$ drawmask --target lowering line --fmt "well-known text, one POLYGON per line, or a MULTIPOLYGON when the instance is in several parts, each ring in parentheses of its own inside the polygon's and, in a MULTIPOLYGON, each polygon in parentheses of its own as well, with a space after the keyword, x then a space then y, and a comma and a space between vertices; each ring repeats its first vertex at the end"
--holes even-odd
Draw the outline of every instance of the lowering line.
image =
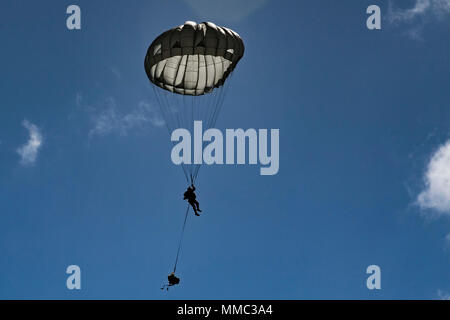
POLYGON ((182 241, 186 224, 190 205, 188 203, 186 211, 183 225, 180 238, 178 247, 177 252, 176 258, 174 266, 174 268, 173 272, 175 273, 176 272, 177 262, 178 264, 179 254, 181 249, 182 241))

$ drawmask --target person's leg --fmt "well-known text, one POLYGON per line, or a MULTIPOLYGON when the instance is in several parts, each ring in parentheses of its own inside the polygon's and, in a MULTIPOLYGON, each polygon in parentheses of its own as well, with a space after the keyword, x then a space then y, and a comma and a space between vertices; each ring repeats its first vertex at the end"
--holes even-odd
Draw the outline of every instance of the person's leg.
POLYGON ((194 204, 195 204, 198 211, 201 212, 200 208, 199 207, 199 202, 196 200, 194 200, 194 204))
POLYGON ((193 209, 196 216, 197 214, 197 216, 200 214, 197 213, 197 209, 194 202, 193 201, 189 201, 189 203, 193 209))

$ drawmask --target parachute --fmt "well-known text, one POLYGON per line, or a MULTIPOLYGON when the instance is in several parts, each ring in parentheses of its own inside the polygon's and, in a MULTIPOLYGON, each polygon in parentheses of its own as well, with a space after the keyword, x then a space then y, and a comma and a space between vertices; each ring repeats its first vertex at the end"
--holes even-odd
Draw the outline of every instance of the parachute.
MULTIPOLYGON (((178 26, 163 33, 154 40, 148 49, 145 59, 145 70, 154 91, 169 133, 178 128, 184 128, 193 132, 193 124, 195 120, 202 121, 203 129, 206 130, 214 126, 222 106, 232 73, 244 53, 244 44, 240 36, 232 30, 224 27, 220 27, 210 22, 196 23, 188 20, 184 25, 178 26)), ((188 183, 193 184, 198 174, 200 164, 182 164, 182 168, 188 183)))
MULTIPOLYGON (((178 128, 183 128, 193 132, 194 121, 202 121, 203 131, 214 126, 222 106, 232 73, 244 53, 244 44, 240 36, 232 30, 224 27, 220 27, 210 22, 197 23, 188 21, 184 24, 164 32, 153 41, 147 51, 144 64, 146 73, 151 83, 169 133, 178 128)), ((182 168, 188 185, 194 185, 201 164, 183 164, 182 168)), ((171 275, 175 276, 183 236, 189 210, 189 204, 186 211, 176 256, 174 268, 171 275)), ((169 286, 178 284, 180 282, 172 283, 169 277, 169 286)))

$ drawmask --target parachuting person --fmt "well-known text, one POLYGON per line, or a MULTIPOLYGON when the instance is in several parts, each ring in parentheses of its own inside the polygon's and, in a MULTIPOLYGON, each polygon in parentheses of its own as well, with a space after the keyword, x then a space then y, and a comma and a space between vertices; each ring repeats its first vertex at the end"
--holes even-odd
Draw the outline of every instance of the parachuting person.
MULTIPOLYGON (((170 135, 176 128, 191 128, 194 121, 202 121, 204 130, 214 127, 222 106, 228 85, 232 74, 245 52, 244 43, 238 33, 226 27, 218 26, 211 22, 198 23, 191 21, 186 21, 185 23, 164 32, 154 39, 147 51, 144 63, 146 73, 151 83, 165 123, 170 135)), ((194 163, 192 164, 180 163, 187 181, 192 184, 185 193, 185 198, 193 208, 196 215, 201 211, 196 197, 194 184, 201 164, 194 163)), ((181 243, 180 239, 174 270, 168 277, 169 283, 161 289, 178 284, 180 280, 175 274, 181 243)), ((187 209, 181 236, 182 240, 188 212, 187 209)))
POLYGON ((199 203, 196 199, 195 189, 196 191, 196 189, 194 185, 192 183, 192 185, 188 187, 184 194, 184 200, 188 200, 188 202, 191 206, 193 209, 196 216, 201 216, 197 213, 199 212, 202 212, 199 207, 199 203))

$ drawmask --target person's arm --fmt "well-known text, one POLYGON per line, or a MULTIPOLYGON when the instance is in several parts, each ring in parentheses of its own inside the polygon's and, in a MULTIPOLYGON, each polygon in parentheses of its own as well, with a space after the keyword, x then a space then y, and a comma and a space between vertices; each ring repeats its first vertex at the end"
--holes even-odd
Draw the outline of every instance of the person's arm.
POLYGON ((192 185, 192 191, 195 191, 196 189, 194 185, 192 185))

